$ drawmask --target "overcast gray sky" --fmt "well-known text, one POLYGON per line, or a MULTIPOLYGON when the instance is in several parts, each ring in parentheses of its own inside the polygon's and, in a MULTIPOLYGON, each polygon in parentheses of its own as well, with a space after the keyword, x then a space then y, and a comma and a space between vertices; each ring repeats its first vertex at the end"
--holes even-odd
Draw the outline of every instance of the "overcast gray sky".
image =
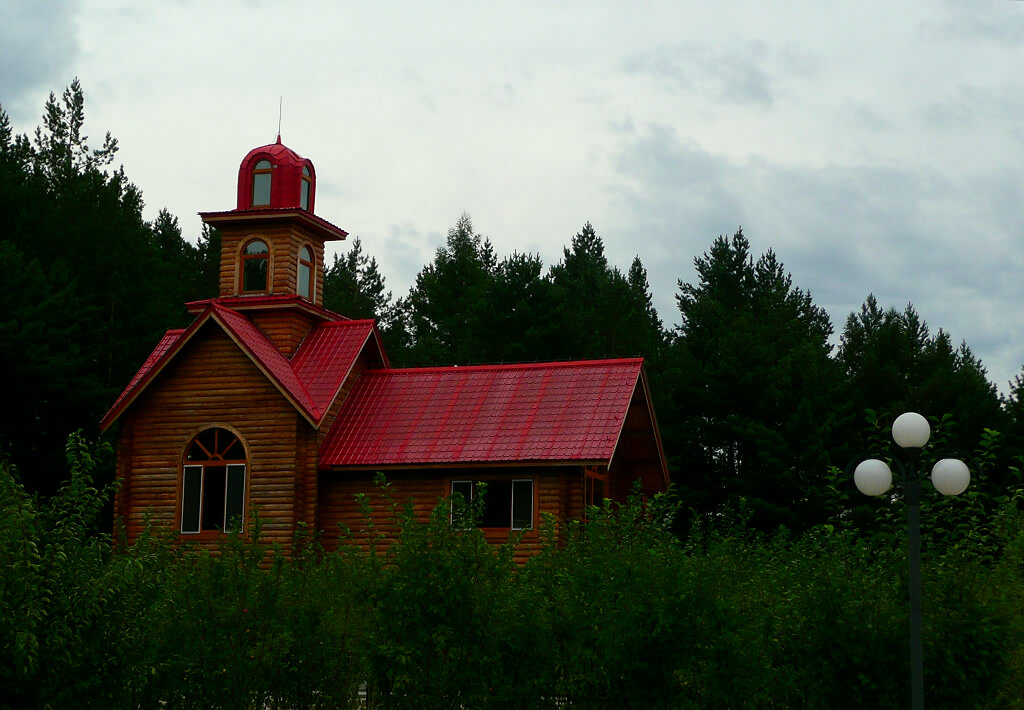
POLYGON ((771 247, 802 288, 830 313, 836 332, 872 291, 885 307, 913 303, 934 332, 940 327, 972 347, 1002 391, 1024 361, 1024 2, 1009 0, 822 3, 796 0, 705 2, 345 2, 8 0, 0 4, 0 101, 20 133, 35 130, 48 91, 59 92, 77 75, 85 88, 87 129, 97 145, 108 129, 120 141, 119 161, 144 194, 148 219, 164 206, 180 218, 185 236, 194 240, 201 228, 196 212, 233 208, 238 163, 249 149, 276 139, 279 97, 284 96, 282 140, 318 167, 317 213, 361 238, 397 295, 403 295, 464 210, 502 256, 514 250, 536 252, 551 266, 587 219, 603 237, 610 260, 625 270, 636 253, 647 266, 656 303, 666 325, 678 323, 675 280, 694 281, 693 261, 718 236, 742 226, 757 255, 771 247))

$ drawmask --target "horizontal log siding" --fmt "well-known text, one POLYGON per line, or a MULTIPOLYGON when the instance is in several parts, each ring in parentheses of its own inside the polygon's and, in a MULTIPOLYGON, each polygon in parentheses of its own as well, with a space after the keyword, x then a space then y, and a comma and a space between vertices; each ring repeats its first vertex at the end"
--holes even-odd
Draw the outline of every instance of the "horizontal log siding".
MULTIPOLYGON (((583 473, 581 468, 572 467, 555 470, 544 468, 501 469, 500 472, 450 469, 431 469, 427 471, 387 471, 387 478, 399 516, 406 502, 411 499, 417 520, 425 522, 441 498, 448 496, 450 480, 487 480, 491 478, 534 478, 534 529, 524 534, 514 553, 515 560, 521 564, 541 550, 541 539, 538 531, 542 514, 549 513, 558 521, 581 518, 583 510, 583 473)), ((347 529, 354 535, 354 543, 367 550, 370 542, 369 528, 356 499, 358 494, 365 494, 371 504, 373 528, 379 551, 383 552, 396 541, 398 532, 397 521, 370 472, 322 471, 320 475, 317 519, 326 549, 336 549, 339 543, 339 530, 347 529)), ((488 529, 483 531, 487 540, 496 545, 506 542, 511 534, 508 530, 488 529)))
POLYGON ((225 297, 241 294, 241 281, 239 267, 241 250, 248 241, 259 238, 266 242, 270 251, 268 294, 297 294, 298 253, 304 244, 311 248, 314 258, 314 303, 319 306, 323 303, 324 242, 300 225, 281 221, 262 225, 255 229, 252 225, 225 225, 221 226, 222 246, 220 269, 220 296, 225 297))
MULTIPOLYGON (((295 482, 297 475, 296 445, 297 433, 305 424, 292 406, 225 334, 214 325, 208 323, 127 411, 126 438, 120 449, 130 453, 122 511, 130 540, 141 530, 145 514, 159 527, 178 530, 180 523, 181 465, 186 445, 197 432, 217 425, 237 431, 248 449, 246 521, 251 522, 250 509, 257 507, 264 522, 264 538, 289 549, 296 521, 295 482)), ((308 465, 308 455, 300 463, 308 465)), ((198 536, 182 536, 191 541, 198 536)))
POLYGON ((310 315, 294 310, 253 310, 245 313, 252 321, 285 357, 291 358, 303 340, 317 321, 310 315))
POLYGON ((665 474, 662 468, 659 447, 654 425, 646 398, 639 387, 631 402, 610 470, 609 491, 608 496, 616 500, 624 501, 631 492, 636 481, 641 481, 642 492, 647 495, 653 495, 666 489, 665 474))

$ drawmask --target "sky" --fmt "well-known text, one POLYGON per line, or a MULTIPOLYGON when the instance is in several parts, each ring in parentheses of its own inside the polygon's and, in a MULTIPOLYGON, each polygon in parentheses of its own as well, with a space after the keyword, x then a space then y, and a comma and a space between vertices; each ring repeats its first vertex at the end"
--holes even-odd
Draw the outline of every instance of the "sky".
POLYGON ((1024 4, 1014 0, 921 0, 671 2, 347 2, 6 0, 0 4, 0 102, 18 133, 35 131, 47 96, 80 78, 86 98, 86 130, 97 147, 108 130, 121 144, 117 160, 144 195, 148 220, 164 207, 179 218, 185 237, 195 241, 202 226, 196 212, 233 209, 239 160, 252 148, 275 141, 280 113, 282 141, 317 166, 316 213, 360 238, 365 252, 376 258, 395 296, 403 296, 464 212, 500 255, 537 252, 550 267, 588 220, 603 239, 610 262, 625 271, 636 254, 647 268, 655 304, 666 326, 678 325, 677 281, 695 282, 693 263, 717 237, 743 229, 755 257, 770 249, 831 319, 836 333, 872 292, 883 307, 913 305, 930 327, 967 342, 1003 393, 1024 362, 1024 4))

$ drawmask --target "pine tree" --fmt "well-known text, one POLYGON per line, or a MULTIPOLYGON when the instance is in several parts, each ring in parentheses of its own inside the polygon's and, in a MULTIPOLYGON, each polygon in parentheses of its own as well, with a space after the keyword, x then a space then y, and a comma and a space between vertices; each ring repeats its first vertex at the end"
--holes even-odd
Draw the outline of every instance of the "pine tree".
POLYGON ((361 240, 357 236, 348 252, 341 256, 335 255, 332 264, 325 273, 324 292, 324 307, 348 317, 357 319, 368 318, 378 319, 382 328, 387 329, 393 317, 392 293, 386 290, 384 278, 380 272, 376 259, 367 255, 363 251, 361 240))
POLYGON ((791 278, 771 250, 754 262, 745 236, 739 231, 731 238, 719 237, 695 263, 698 280, 695 284, 681 283, 677 297, 682 323, 671 345, 669 376, 672 399, 662 420, 668 449, 680 452, 675 468, 684 499, 699 510, 712 511, 727 501, 747 500, 757 525, 803 527, 817 515, 807 496, 820 482, 828 464, 826 447, 832 425, 833 396, 840 376, 829 355, 831 326, 825 311, 813 304, 809 293, 793 287, 791 278))
MULTIPOLYGON (((35 490, 53 491, 63 471, 63 447, 68 435, 81 427, 95 435, 99 418, 124 387, 166 327, 182 318, 181 304, 171 302, 181 276, 164 267, 165 254, 142 214, 142 195, 121 169, 111 169, 118 144, 108 134, 100 149, 90 149, 84 132, 85 100, 77 79, 58 100, 52 93, 46 103, 43 120, 33 137, 14 136, 4 113, 0 108, 0 203, 9 227, 0 241, 0 267, 7 276, 10 296, 0 334, 10 388, 5 393, 5 410, 0 417, 0 448, 9 451, 35 490)), ((176 223, 168 214, 160 222, 161 238, 174 243, 176 223)))
POLYGON ((404 328, 409 337, 408 362, 415 365, 460 364, 479 362, 485 357, 486 341, 494 318, 493 307, 488 297, 492 290, 498 263, 491 242, 475 232, 469 215, 463 214, 448 233, 446 245, 438 249, 433 262, 420 271, 408 296, 399 305, 404 328))
POLYGON ((554 314, 560 334, 558 357, 570 359, 635 356, 656 357, 663 340, 661 325, 649 293, 646 272, 638 256, 634 260, 627 277, 609 264, 605 255, 604 242, 588 221, 581 231, 574 236, 569 247, 564 248, 562 261, 551 268, 549 277, 554 287, 555 309, 554 314))
POLYGON ((938 418, 951 414, 957 430, 949 443, 965 451, 973 450, 985 428, 1002 429, 1004 420, 996 387, 988 381, 985 368, 964 341, 954 348, 950 335, 940 329, 933 337, 927 324, 910 303, 901 311, 891 308, 883 310, 873 295, 869 295, 858 313, 850 313, 841 337, 837 359, 845 371, 849 386, 849 399, 854 413, 872 409, 883 419, 891 419, 905 411, 916 411, 924 415, 938 418))

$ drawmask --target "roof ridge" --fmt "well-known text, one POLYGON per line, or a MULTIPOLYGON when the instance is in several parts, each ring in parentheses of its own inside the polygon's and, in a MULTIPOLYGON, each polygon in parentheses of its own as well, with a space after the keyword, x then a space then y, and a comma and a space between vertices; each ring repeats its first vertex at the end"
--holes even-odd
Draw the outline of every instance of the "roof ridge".
MULTIPOLYGON (((267 351, 274 353, 288 370, 306 401, 302 402, 296 397, 296 402, 314 420, 319 421, 322 415, 316 402, 290 361, 248 317, 237 311, 214 301, 209 307, 210 311, 218 314, 227 312, 233 318, 241 319, 251 326, 255 335, 262 338, 269 347, 267 351)), ((259 369, 267 368, 264 373, 279 384, 286 391, 291 391, 292 387, 285 383, 271 367, 273 363, 269 362, 253 348, 253 344, 249 342, 247 338, 228 323, 224 323, 228 330, 237 337, 243 347, 260 364, 264 366, 259 369)))
POLYGON ((353 319, 325 321, 315 325, 314 328, 333 327, 373 324, 375 324, 377 319, 368 318, 370 319, 353 319))
POLYGON ((642 364, 644 360, 641 356, 632 358, 620 358, 518 363, 500 363, 469 365, 446 365, 399 368, 382 368, 364 371, 364 374, 382 373, 407 374, 444 371, 472 371, 530 369, 550 369, 568 367, 596 367, 601 366, 642 364))

